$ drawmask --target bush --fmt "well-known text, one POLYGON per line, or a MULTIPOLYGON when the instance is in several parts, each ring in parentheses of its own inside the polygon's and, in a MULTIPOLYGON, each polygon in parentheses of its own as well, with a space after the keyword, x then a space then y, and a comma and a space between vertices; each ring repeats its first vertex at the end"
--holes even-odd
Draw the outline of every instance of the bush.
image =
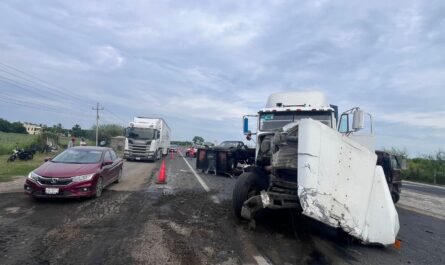
POLYGON ((419 158, 409 159, 407 165, 407 169, 402 171, 402 178, 407 180, 411 180, 429 183, 445 185, 445 161, 443 158, 443 152, 438 151, 435 156, 424 156, 423 158, 419 158))

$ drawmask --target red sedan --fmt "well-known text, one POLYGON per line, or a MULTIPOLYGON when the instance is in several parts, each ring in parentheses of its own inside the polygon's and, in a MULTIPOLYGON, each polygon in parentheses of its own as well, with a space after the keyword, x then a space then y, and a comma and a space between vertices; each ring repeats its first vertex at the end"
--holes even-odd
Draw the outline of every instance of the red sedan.
POLYGON ((47 197, 55 198, 68 197, 76 198, 81 197, 100 197, 102 193, 103 188, 115 182, 119 182, 122 178, 123 162, 111 148, 101 147, 91 147, 83 146, 70 148, 61 153, 52 159, 49 160, 29 174, 24 187, 25 193, 36 198, 47 197))

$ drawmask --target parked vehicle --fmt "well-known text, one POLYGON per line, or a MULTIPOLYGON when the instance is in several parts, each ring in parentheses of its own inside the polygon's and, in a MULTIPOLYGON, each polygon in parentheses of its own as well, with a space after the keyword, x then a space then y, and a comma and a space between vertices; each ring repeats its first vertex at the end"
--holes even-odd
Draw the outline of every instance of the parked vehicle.
POLYGON ((32 160, 36 151, 33 149, 19 149, 17 146, 13 151, 12 153, 7 160, 7 162, 12 162, 16 160, 17 159, 26 161, 28 160, 32 160))
POLYGON ((399 229, 398 215, 391 197, 382 167, 376 165, 377 159, 374 147, 374 137, 372 129, 372 116, 357 107, 344 112, 337 125, 338 115, 337 106, 329 105, 324 95, 319 92, 285 92, 270 95, 265 108, 260 110, 257 115, 244 115, 244 133, 249 141, 256 134, 256 152, 254 165, 247 167, 238 179, 233 191, 233 206, 235 214, 240 218, 252 219, 263 209, 294 209, 309 217, 335 228, 340 228, 363 242, 387 245, 394 243, 399 229), (249 131, 249 119, 255 119, 257 132, 249 131), (365 128, 365 117, 371 125, 365 128))
POLYGON ((390 152, 376 150, 377 158, 377 165, 380 165, 383 169, 391 194, 394 203, 397 203, 399 200, 402 186, 401 173, 402 170, 406 169, 406 157, 389 153, 390 152))
POLYGON ((46 162, 36 169, 29 173, 24 186, 25 193, 35 198, 40 198, 44 197, 53 198, 68 197, 72 198, 85 197, 100 197, 104 188, 109 185, 115 182, 120 182, 122 178, 123 160, 117 156, 113 149, 105 147, 101 147, 82 146, 68 149, 46 162))
POLYGON ((198 149, 193 146, 189 146, 191 147, 187 148, 185 153, 186 157, 194 157, 192 158, 196 157, 197 150, 198 149))
POLYGON ((214 147, 199 147, 196 154, 197 158, 196 164, 196 168, 207 173, 211 172, 217 174, 225 174, 237 176, 243 172, 241 165, 245 166, 253 163, 255 156, 255 149, 247 147, 242 141, 225 141, 214 147))
POLYGON ((155 161, 161 159, 163 155, 167 155, 168 151, 170 148, 170 138, 171 132, 166 122, 162 118, 157 118, 135 117, 133 122, 129 122, 129 126, 125 131, 125 137, 126 135, 124 150, 124 158, 128 160, 146 160, 155 161))
POLYGON ((169 150, 170 152, 177 153, 178 149, 178 146, 176 145, 171 145, 169 150))

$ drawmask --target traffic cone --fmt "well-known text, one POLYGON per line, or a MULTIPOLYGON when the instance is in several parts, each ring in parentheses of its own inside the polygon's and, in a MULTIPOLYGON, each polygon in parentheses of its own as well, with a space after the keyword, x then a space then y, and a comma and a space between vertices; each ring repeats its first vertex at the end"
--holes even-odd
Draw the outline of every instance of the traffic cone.
POLYGON ((166 171, 165 160, 163 159, 159 173, 158 179, 156 183, 159 184, 165 184, 166 182, 166 171))

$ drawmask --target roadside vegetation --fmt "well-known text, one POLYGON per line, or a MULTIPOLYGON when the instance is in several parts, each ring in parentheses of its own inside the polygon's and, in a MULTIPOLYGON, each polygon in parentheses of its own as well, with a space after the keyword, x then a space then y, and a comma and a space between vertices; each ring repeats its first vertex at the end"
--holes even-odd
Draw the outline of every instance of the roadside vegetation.
POLYGON ((406 149, 400 149, 393 148, 389 149, 383 149, 386 151, 393 154, 403 156, 407 158, 407 168, 401 172, 402 179, 407 180, 420 182, 432 184, 436 184, 445 185, 445 152, 440 149, 433 154, 418 156, 420 157, 410 158, 408 157, 408 153, 406 149))
POLYGON ((426 155, 422 157, 418 158, 408 159, 407 164, 407 169, 402 172, 402 179, 428 183, 445 185, 445 151, 438 151, 433 155, 426 155))
POLYGON ((0 182, 10 181, 14 179, 14 177, 19 176, 25 176, 31 171, 41 165, 44 161, 44 157, 50 157, 55 155, 55 153, 50 154, 46 154, 36 153, 33 160, 23 161, 17 160, 10 163, 6 162, 9 155, 0 155, 0 182))
POLYGON ((11 133, 1 132, 0 130, 0 155, 4 155, 11 154, 12 150, 18 145, 19 148, 27 148, 33 144, 36 140, 37 136, 33 135, 18 133, 11 133))

